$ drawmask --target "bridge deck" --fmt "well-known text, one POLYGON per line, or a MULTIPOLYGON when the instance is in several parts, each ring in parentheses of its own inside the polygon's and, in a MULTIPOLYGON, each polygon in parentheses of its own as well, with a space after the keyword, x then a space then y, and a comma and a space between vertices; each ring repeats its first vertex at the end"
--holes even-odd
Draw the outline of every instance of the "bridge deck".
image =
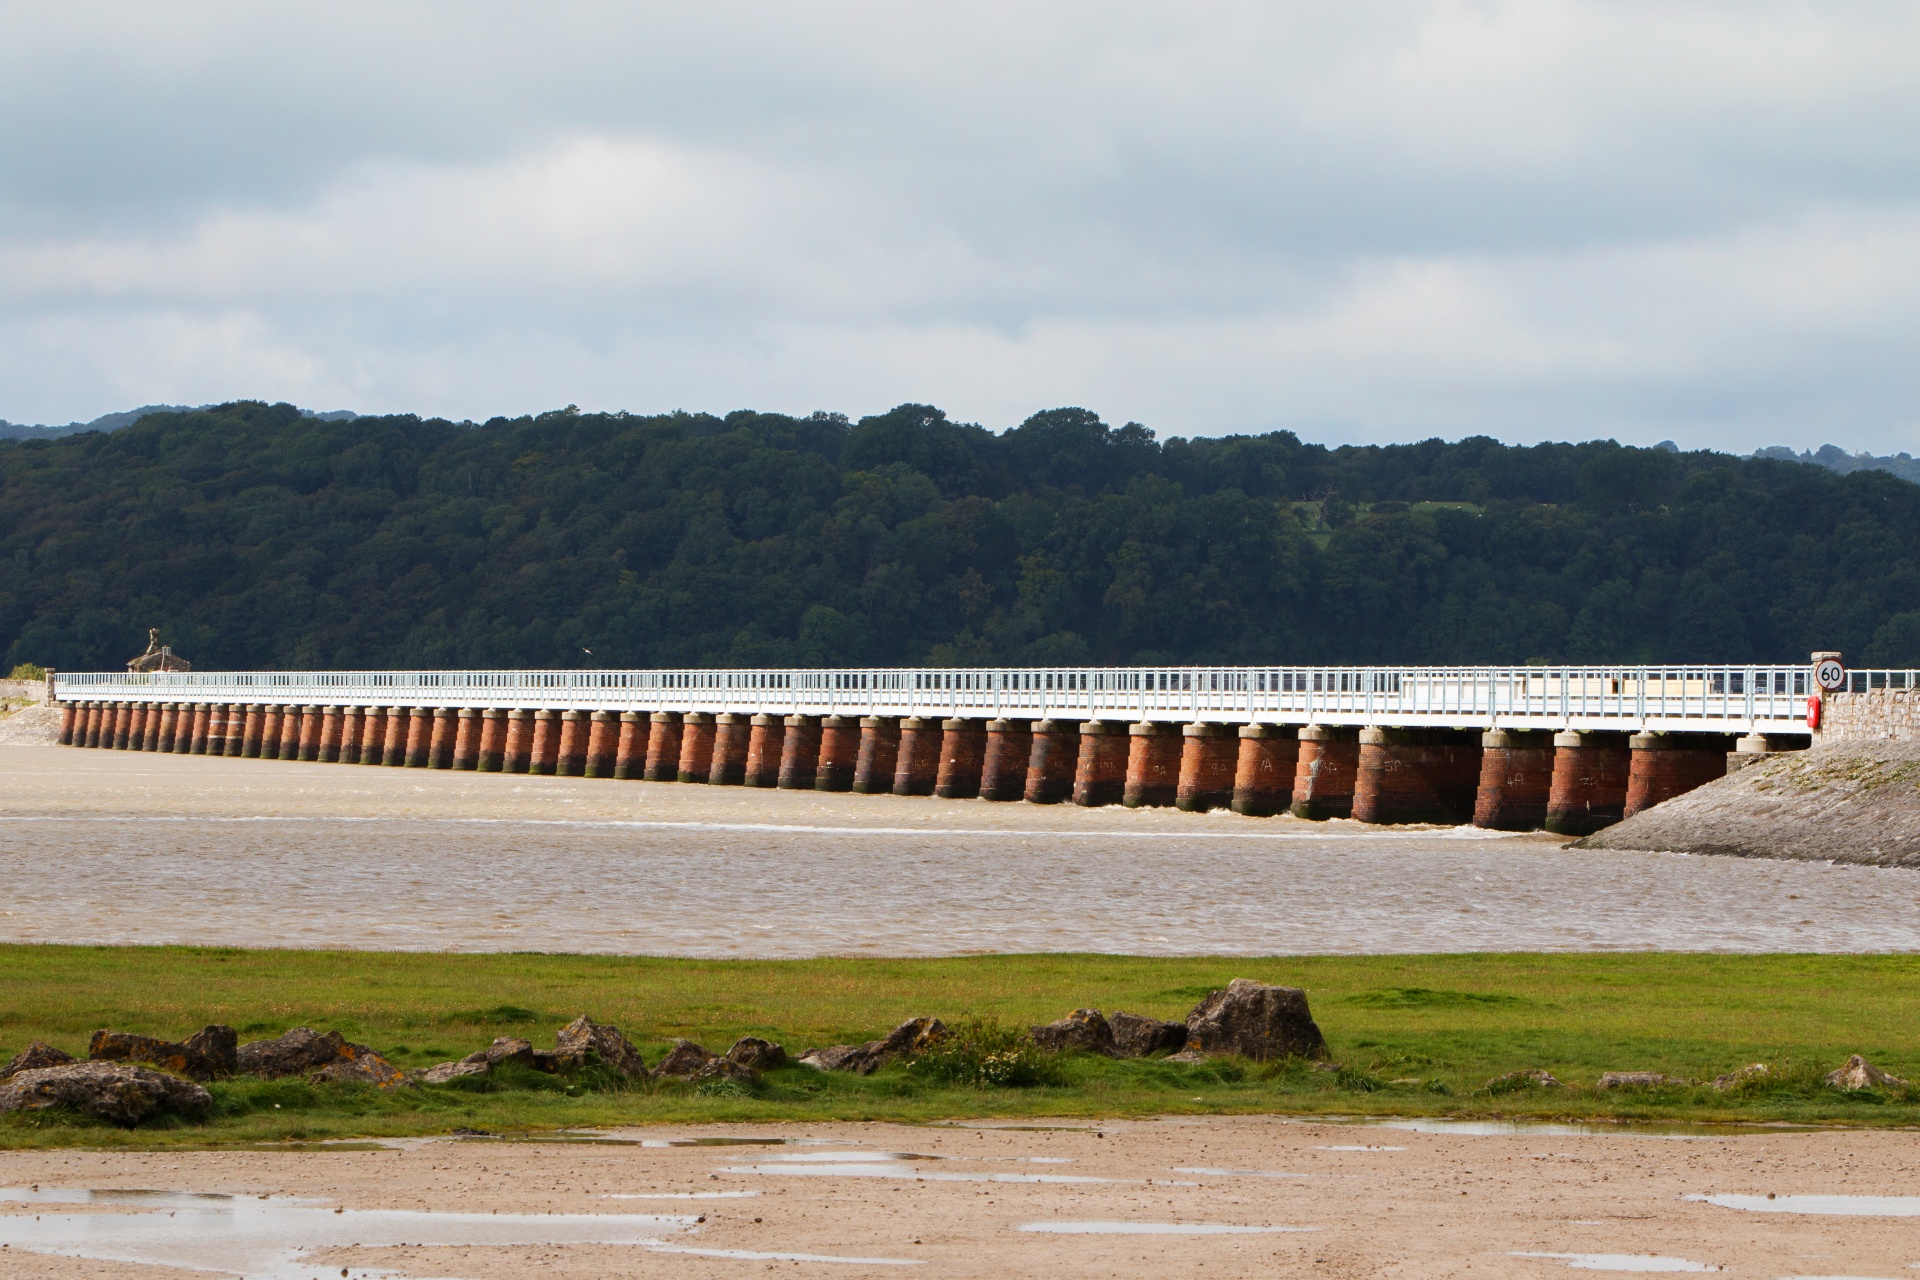
MULTIPOLYGON (((1807 665, 1645 667, 1284 667, 701 669, 680 670, 57 673, 54 696, 66 700, 662 711, 796 715, 990 717, 1417 727, 1806 733, 1806 700, 1813 686, 1807 665)), ((1849 672, 1849 688, 1920 688, 1920 671, 1849 672)))

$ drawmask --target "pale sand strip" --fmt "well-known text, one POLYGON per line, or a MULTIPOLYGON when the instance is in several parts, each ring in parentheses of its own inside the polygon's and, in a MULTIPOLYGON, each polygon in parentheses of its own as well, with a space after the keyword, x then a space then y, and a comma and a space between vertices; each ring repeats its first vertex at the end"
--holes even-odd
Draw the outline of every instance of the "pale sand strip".
MULTIPOLYGON (((149 1189, 308 1196, 353 1210, 705 1214, 695 1233, 673 1235, 674 1247, 735 1252, 730 1258, 581 1244, 514 1247, 342 1249, 313 1254, 307 1276, 385 1267, 401 1275, 513 1280, 529 1275, 729 1277, 766 1271, 851 1277, 904 1274, 895 1266, 740 1258, 740 1252, 921 1261, 904 1273, 928 1276, 1272 1276, 1541 1277, 1570 1274, 1566 1260, 1518 1254, 1640 1254, 1699 1261, 1731 1277, 1911 1275, 1920 1250, 1911 1219, 1744 1212, 1686 1198, 1704 1193, 1920 1195, 1913 1134, 1881 1132, 1767 1133, 1679 1140, 1644 1136, 1468 1136, 1332 1126, 1261 1117, 1118 1123, 1087 1133, 839 1124, 632 1131, 625 1137, 654 1139, 705 1134, 826 1138, 828 1145, 775 1148, 596 1146, 437 1142, 378 1152, 128 1154, 92 1151, 0 1152, 0 1187, 149 1189), (1052 1182, 733 1174, 719 1170, 832 1151, 902 1152, 946 1158, 910 1163, 938 1173, 1067 1175, 1106 1182, 1052 1182), (1103 1235, 1020 1230, 1032 1224, 1091 1223, 1309 1227, 1293 1233, 1103 1235), (1306 1178, 1217 1177, 1175 1173, 1181 1166, 1286 1171, 1306 1178), (1405 1149, 1375 1151, 1326 1150, 1359 1139, 1405 1149), (754 1196, 682 1198, 717 1191, 758 1191, 754 1196)), ((8 1249, 0 1268, 11 1279, 173 1275, 122 1263, 37 1257, 8 1249)), ((51 1212, 50 1205, 0 1204, 0 1213, 51 1212)))

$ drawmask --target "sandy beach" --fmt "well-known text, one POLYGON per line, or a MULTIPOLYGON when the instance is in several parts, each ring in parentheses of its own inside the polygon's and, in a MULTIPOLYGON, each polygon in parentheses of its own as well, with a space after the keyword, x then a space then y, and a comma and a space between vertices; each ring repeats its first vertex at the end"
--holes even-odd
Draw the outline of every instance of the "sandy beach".
POLYGON ((1018 1128, 834 1125, 661 1129, 609 1134, 618 1145, 436 1140, 361 1151, 120 1154, 94 1151, 0 1153, 0 1239, 8 1243, 0 1271, 24 1280, 205 1274, 123 1260, 165 1255, 170 1232, 197 1235, 196 1266, 266 1277, 383 1275, 501 1280, 533 1274, 707 1278, 766 1272, 843 1276, 1140 1275, 1399 1277, 1548 1277, 1582 1269, 1719 1271, 1729 1277, 1902 1276, 1920 1260, 1913 1215, 1920 1210, 1920 1164, 1910 1132, 1747 1132, 1736 1135, 1656 1136, 1538 1131, 1492 1135, 1254 1117, 1018 1128), (546 1244, 436 1245, 450 1213, 482 1216, 481 1229, 575 1239, 546 1244), (159 1196, 55 1200, 55 1193, 117 1189, 236 1197, 188 1201, 159 1196), (62 1230, 73 1258, 23 1253, 36 1236, 62 1230), (144 1230, 110 1243, 135 1214, 148 1215, 144 1230), (651 1243, 592 1244, 626 1230, 651 1243), (229 1228, 253 1213, 260 1234, 229 1228), (1857 1203, 1850 1196, 1911 1198, 1857 1203))

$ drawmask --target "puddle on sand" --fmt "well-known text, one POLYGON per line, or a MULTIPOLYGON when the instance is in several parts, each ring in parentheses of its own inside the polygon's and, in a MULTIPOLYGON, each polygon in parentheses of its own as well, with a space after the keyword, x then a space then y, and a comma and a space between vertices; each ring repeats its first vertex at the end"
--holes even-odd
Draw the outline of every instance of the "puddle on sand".
POLYGON ((813 1138, 727 1137, 700 1137, 673 1139, 645 1139, 638 1144, 647 1148, 801 1145, 836 1145, 836 1140, 813 1138))
POLYGON ((1398 1146, 1347 1144, 1345 1145, 1330 1145, 1316 1146, 1316 1150, 1351 1152, 1368 1152, 1405 1151, 1404 1147, 1398 1146))
POLYGON ((877 1178, 923 1181, 1066 1184, 1109 1183, 1127 1181, 1094 1177, 1045 1174, 982 1173, 939 1172, 917 1167, 917 1160, 875 1158, 873 1153, 843 1153, 843 1159, 804 1163, 775 1163, 721 1167, 715 1173, 750 1176, 787 1176, 877 1178))
POLYGON ((225 1273, 253 1280, 307 1280, 313 1273, 308 1254, 324 1249, 486 1245, 618 1244, 655 1248, 663 1238, 693 1230, 694 1218, 676 1215, 490 1214, 327 1208, 312 1200, 277 1197, 263 1199, 199 1193, 10 1189, 0 1191, 6 1200, 118 1207, 122 1212, 24 1214, 0 1214, 0 1244, 37 1253, 225 1273))
POLYGON ((803 1152, 772 1155, 769 1159, 786 1162, 815 1163, 859 1163, 936 1160, 947 1159, 944 1157, 917 1153, 882 1151, 835 1151, 831 1152, 803 1152))
POLYGON ((1100 1132, 1096 1129, 1088 1126, 1043 1125, 1014 1125, 992 1124, 962 1121, 954 1122, 936 1122, 927 1127, 960 1128, 964 1129, 1017 1132, 1100 1132))
POLYGON ((1018 1229, 1023 1232, 1063 1234, 1162 1235, 1218 1235, 1308 1232, 1316 1228, 1287 1226, 1257 1226, 1230 1224, 1106 1221, 1060 1221, 1022 1224, 1018 1229))
POLYGON ((1857 1195, 1788 1195, 1770 1196, 1726 1194, 1722 1195, 1688 1195, 1685 1200, 1709 1203, 1722 1207, 1757 1212, 1847 1216, 1920 1217, 1920 1197, 1904 1197, 1857 1195))
POLYGON ((602 1199, 625 1200, 698 1200, 750 1198, 763 1194, 757 1191, 706 1191, 702 1192, 625 1193, 613 1193, 602 1195, 602 1199))
MULTIPOLYGON (((923 1265, 924 1260, 706 1248, 662 1238, 695 1233, 699 1219, 682 1215, 584 1214, 490 1214, 329 1208, 317 1200, 149 1190, 99 1190, 35 1187, 0 1189, 0 1201, 118 1207, 122 1212, 25 1215, 0 1213, 0 1243, 29 1252, 124 1263, 165 1266, 238 1276, 248 1280, 310 1280, 315 1266, 309 1256, 316 1251, 343 1248, 564 1245, 569 1244, 628 1245, 656 1253, 677 1253, 730 1259, 891 1266, 923 1265)), ((384 1270, 355 1271, 367 1279, 395 1274, 384 1270)))
POLYGON ((1571 1269, 1641 1273, 1674 1272, 1699 1273, 1720 1271, 1718 1267, 1683 1258, 1655 1255, 1605 1254, 1540 1252, 1514 1252, 1509 1256, 1549 1259, 1563 1262, 1571 1269))
POLYGON ((1304 1173, 1243 1169, 1203 1167, 1175 1167, 1171 1171, 1189 1174, 1222 1177, 1254 1177, 1288 1179, 1304 1179, 1311 1176, 1304 1173))
POLYGON ((831 1263, 888 1266, 910 1266, 925 1265, 925 1260, 881 1257, 867 1257, 755 1251, 660 1244, 649 1246, 649 1252, 682 1254, 731 1259, 831 1263))
POLYGON ((1372 1127, 1435 1134, 1478 1136, 1592 1136, 1645 1137, 1681 1140, 1738 1136, 1761 1136, 1784 1133, 1836 1131, 1828 1127, 1803 1125, 1673 1124, 1575 1124, 1513 1120, 1452 1120, 1440 1118, 1348 1121, 1372 1127))

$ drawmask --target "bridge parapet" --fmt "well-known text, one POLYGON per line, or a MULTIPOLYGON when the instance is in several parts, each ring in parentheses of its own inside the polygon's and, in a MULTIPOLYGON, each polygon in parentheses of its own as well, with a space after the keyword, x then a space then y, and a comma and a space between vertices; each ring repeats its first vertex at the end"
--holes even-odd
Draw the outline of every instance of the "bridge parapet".
MULTIPOLYGON (((57 698, 142 704, 182 701, 270 706, 391 706, 734 715, 961 718, 1426 728, 1807 734, 1806 701, 1812 688, 1808 666, 1677 666, 923 668, 468 671, 59 673, 54 683, 57 698)), ((1851 672, 1864 688, 1920 688, 1920 671, 1851 672)))

